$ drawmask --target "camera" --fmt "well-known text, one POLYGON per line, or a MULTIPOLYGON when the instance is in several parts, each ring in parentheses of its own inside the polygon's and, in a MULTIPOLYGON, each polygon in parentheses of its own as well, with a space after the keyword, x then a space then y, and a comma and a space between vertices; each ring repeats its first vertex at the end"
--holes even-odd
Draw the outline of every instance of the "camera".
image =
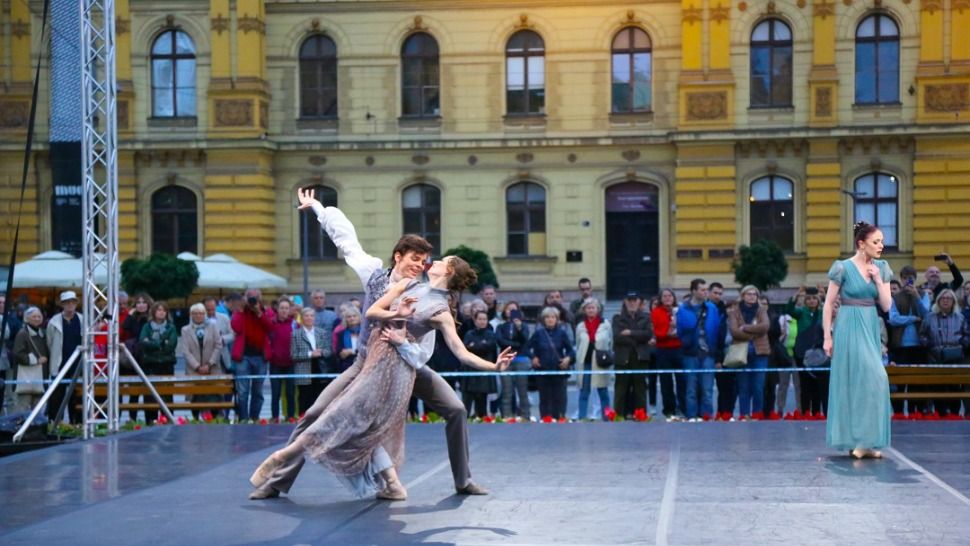
POLYGON ((945 254, 938 254, 933 257, 934 261, 946 261, 947 255, 945 254))
POLYGON ((255 306, 258 304, 258 300, 256 296, 251 296, 247 298, 247 303, 251 306, 255 306))
POLYGON ((910 277, 905 280, 906 287, 907 286, 913 286, 915 281, 914 278, 910 277))
POLYGON ((522 315, 521 311, 517 310, 511 310, 509 314, 509 319, 512 320, 518 319, 522 320, 522 315))

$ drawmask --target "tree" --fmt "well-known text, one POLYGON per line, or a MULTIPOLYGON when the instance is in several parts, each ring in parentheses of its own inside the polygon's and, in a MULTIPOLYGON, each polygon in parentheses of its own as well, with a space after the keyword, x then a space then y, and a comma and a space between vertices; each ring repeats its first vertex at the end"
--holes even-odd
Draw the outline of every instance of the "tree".
POLYGON ((464 245, 459 245, 458 247, 449 249, 443 253, 446 256, 456 256, 465 260, 476 272, 478 276, 478 282, 473 286, 469 288, 470 292, 476 294, 481 291, 482 287, 486 285, 491 285, 498 289, 499 285, 496 275, 490 261, 490 257, 485 252, 468 247, 464 245))
POLYGON ((788 265, 783 250, 772 240, 759 240, 749 247, 742 245, 732 265, 736 281, 741 285, 753 285, 762 291, 777 286, 787 277, 788 265))
POLYGON ((125 290, 132 294, 142 292, 148 293, 154 300, 168 300, 174 298, 187 298, 197 286, 199 273, 195 263, 190 261, 181 260, 169 254, 159 253, 151 256, 147 259, 129 258, 121 264, 122 285, 125 290))

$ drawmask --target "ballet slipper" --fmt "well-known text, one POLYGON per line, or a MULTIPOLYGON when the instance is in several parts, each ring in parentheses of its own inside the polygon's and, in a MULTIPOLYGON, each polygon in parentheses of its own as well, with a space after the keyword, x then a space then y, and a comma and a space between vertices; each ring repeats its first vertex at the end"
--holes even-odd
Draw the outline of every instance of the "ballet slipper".
POLYGON ((857 460, 861 460, 865 458, 867 454, 867 450, 861 449, 862 448, 857 448, 850 451, 849 453, 852 458, 857 460))
POLYGON ((279 458, 275 452, 262 462, 252 475, 249 481, 256 488, 260 488, 269 480, 274 472, 284 464, 283 459, 279 458))
POLYGON ((380 499, 395 501, 402 501, 407 499, 407 492, 399 480, 388 481, 385 489, 377 493, 377 498, 380 499))

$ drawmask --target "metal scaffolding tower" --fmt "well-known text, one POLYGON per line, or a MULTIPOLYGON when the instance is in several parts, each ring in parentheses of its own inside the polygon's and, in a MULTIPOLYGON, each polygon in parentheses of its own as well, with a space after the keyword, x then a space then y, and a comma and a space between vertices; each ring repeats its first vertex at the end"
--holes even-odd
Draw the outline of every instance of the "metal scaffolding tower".
POLYGON ((92 438, 99 424, 106 424, 108 432, 117 432, 119 428, 118 303, 120 268, 118 257, 117 151, 115 45, 115 17, 114 0, 80 0, 81 18, 82 91, 83 249, 82 256, 84 277, 83 286, 83 418, 84 438, 92 438), (95 283, 96 270, 106 271, 106 281, 102 287, 95 283), (95 386, 107 384, 107 396, 95 396, 95 386), (99 347, 106 347, 106 351, 99 351, 99 347))

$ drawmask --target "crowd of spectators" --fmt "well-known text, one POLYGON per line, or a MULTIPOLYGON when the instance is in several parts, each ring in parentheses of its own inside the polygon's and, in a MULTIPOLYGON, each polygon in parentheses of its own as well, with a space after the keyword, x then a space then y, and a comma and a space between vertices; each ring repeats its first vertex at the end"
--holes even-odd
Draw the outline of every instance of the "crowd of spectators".
MULTIPOLYGON (((463 372, 446 380, 459 391, 469 416, 478 418, 563 419, 611 418, 610 414, 639 419, 652 414, 674 421, 824 418, 828 394, 827 362, 823 350, 822 311, 826 286, 803 287, 789 300, 772 304, 755 286, 742 286, 735 301, 724 301, 725 286, 695 278, 681 295, 668 288, 651 298, 634 291, 626 294, 617 312, 607 317, 588 277, 578 281, 578 297, 565 305, 561 290, 549 291, 531 321, 517 301, 502 301, 494 286, 484 286, 477 298, 454 307, 460 337, 471 352, 490 362, 505 347, 517 353, 510 372, 549 372, 496 377, 463 367, 440 339, 428 365, 440 372, 463 372), (577 408, 567 416, 569 385, 575 386, 577 408), (538 412, 529 395, 538 390, 538 412), (714 373, 729 366, 742 373, 714 373), (591 414, 594 392, 597 411, 591 414)), ((265 376, 270 375, 270 415, 274 421, 291 420, 304 413, 331 379, 307 376, 342 373, 357 356, 362 311, 355 297, 334 309, 327 307, 325 291, 315 290, 304 307, 301 296, 283 296, 266 302, 258 289, 220 299, 208 297, 190 307, 182 325, 164 302, 155 302, 147 294, 119 295, 122 375, 134 375, 129 353, 148 375, 235 376, 234 412, 215 413, 241 422, 258 420, 263 410, 265 376)), ((918 286, 916 268, 905 266, 891 282, 893 305, 883 318, 884 364, 965 363, 970 345, 970 288, 949 255, 938 256, 948 265, 954 280, 942 283, 938 267, 929 267, 918 286)), ((83 341, 77 294, 67 290, 58 297, 60 311, 47 318, 40 308, 22 303, 8 315, 5 346, 0 349, 0 378, 40 380, 53 378, 83 341)), ((894 402, 894 412, 933 418, 956 418, 967 411, 965 399, 894 402)), ((36 404, 44 390, 40 383, 18 383, 14 389, 0 389, 0 408, 23 412, 36 404), (4 407, 4 390, 12 393, 4 407)), ((81 421, 74 394, 61 385, 48 403, 47 412, 52 419, 66 397, 66 421, 81 421)), ((144 420, 155 421, 158 411, 144 410, 144 420)), ((913 392, 933 387, 914 385, 898 387, 913 392)), ((217 401, 213 395, 198 395, 197 401, 217 401)), ((415 417, 421 410, 415 400, 409 409, 415 417)), ((129 419, 139 419, 138 411, 129 411, 129 419)), ((0 295, 0 314, 6 309, 0 295)))

